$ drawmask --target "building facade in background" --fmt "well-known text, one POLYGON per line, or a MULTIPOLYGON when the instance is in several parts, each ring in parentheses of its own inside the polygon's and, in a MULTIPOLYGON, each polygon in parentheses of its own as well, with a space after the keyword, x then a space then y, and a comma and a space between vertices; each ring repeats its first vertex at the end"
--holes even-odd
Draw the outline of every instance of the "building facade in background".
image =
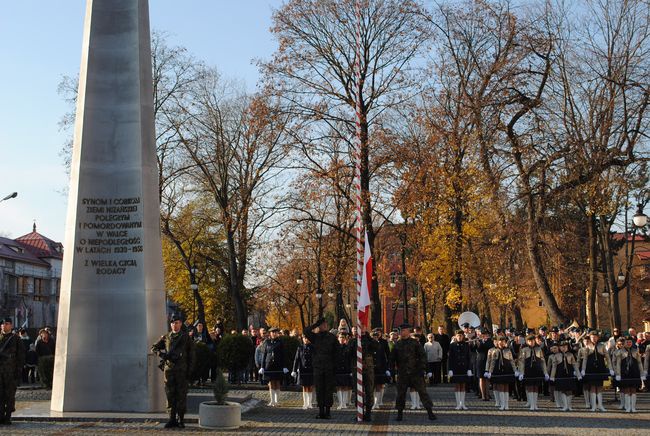
POLYGON ((56 327, 63 255, 63 247, 61 243, 53 241, 37 232, 35 223, 32 232, 15 239, 4 238, 0 237, 0 316, 14 318, 14 327, 39 328, 47 325, 56 327))

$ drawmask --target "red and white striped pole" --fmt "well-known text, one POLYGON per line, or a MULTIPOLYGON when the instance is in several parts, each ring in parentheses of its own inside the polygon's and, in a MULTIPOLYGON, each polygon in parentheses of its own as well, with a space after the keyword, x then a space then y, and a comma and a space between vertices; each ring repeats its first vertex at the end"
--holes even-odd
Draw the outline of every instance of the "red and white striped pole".
POLYGON ((359 302, 360 302, 364 256, 363 252, 364 246, 362 239, 363 229, 361 186, 361 87, 360 79, 361 57, 361 9, 360 0, 355 0, 356 29, 355 67, 356 85, 356 138, 354 154, 355 158, 355 174, 356 202, 356 244, 357 252, 356 256, 357 264, 356 284, 357 296, 357 314, 356 318, 357 332, 357 349, 356 353, 357 361, 357 422, 363 421, 364 403, 363 381, 362 377, 363 367, 361 337, 362 332, 362 327, 359 316, 359 302))

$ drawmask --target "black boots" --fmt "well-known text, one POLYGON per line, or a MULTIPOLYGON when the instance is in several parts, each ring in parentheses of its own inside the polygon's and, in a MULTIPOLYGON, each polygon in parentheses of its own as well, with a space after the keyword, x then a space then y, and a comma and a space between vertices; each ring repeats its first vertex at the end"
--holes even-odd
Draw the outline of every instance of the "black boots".
POLYGON ((164 428, 173 428, 178 426, 178 423, 176 419, 176 411, 172 409, 169 414, 169 421, 165 424, 164 428))
POLYGON ((428 415, 428 419, 431 420, 436 420, 436 417, 431 408, 430 407, 426 409, 428 415))
POLYGON ((325 410, 324 406, 319 406, 319 413, 316 417, 316 419, 325 419, 325 410))
POLYGON ((331 417, 330 406, 325 406, 325 410, 324 419, 331 419, 331 417))
POLYGON ((184 413, 178 413, 178 422, 177 426, 180 428, 185 428, 184 421, 184 413))
POLYGON ((363 415, 363 421, 366 422, 370 422, 371 420, 371 412, 372 406, 368 405, 365 406, 365 411, 363 415))
POLYGON ((403 419, 403 410, 398 408, 397 413, 396 421, 402 421, 403 419))

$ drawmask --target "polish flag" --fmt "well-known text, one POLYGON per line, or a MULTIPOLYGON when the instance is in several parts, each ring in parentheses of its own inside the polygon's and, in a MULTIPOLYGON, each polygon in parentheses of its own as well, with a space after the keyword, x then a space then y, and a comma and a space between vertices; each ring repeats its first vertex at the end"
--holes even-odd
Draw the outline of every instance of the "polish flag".
POLYGON ((370 311, 370 306, 371 302, 370 295, 371 291, 373 270, 372 259, 367 233, 366 231, 365 236, 364 263, 360 293, 358 301, 358 314, 360 322, 364 329, 367 329, 370 311))

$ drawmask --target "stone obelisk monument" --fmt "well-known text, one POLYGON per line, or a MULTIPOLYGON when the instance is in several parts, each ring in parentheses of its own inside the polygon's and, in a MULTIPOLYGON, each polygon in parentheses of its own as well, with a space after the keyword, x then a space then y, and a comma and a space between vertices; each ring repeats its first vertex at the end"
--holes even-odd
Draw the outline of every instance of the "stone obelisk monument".
POLYGON ((87 0, 75 128, 58 323, 56 354, 51 409, 56 412, 81 411, 151 412, 164 410, 164 393, 157 359, 149 353, 149 347, 166 331, 165 300, 159 220, 158 176, 155 146, 148 0, 87 0))

